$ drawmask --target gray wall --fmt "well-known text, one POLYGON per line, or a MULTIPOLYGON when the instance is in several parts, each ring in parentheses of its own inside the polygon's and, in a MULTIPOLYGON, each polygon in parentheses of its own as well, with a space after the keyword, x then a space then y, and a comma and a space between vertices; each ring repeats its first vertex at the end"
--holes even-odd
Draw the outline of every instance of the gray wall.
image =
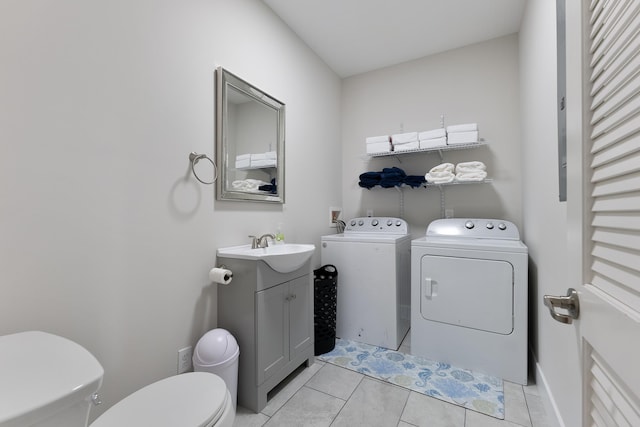
MULTIPOLYGON (((400 166, 408 175, 423 175, 442 161, 437 154, 406 154, 395 157, 368 158, 365 149, 365 137, 431 129, 440 127, 440 116, 444 115, 445 125, 478 122, 481 137, 490 142, 488 146, 444 153, 444 161, 454 163, 477 160, 487 163, 488 178, 494 179, 492 184, 450 186, 445 188, 445 207, 454 209, 455 217, 471 217, 504 218, 522 226, 521 198, 522 172, 520 162, 520 133, 518 59, 518 36, 515 34, 344 79, 342 97, 342 120, 343 194, 345 218, 364 215, 370 208, 375 215, 400 216, 400 193, 394 189, 363 189, 358 186, 358 175, 366 171, 378 171, 385 167, 400 166)), ((415 237, 424 233, 427 224, 440 216, 440 191, 433 189, 404 189, 404 213, 415 237)))
MULTIPOLYGON (((274 231, 278 223, 284 223, 287 240, 319 244, 319 236, 328 233, 328 207, 340 204, 340 174, 330 174, 340 150, 340 79, 259 0, 177 0, 87 2, 76 0, 10 0, 0 2, 0 217, 0 335, 36 328, 62 335, 87 347, 106 368, 101 405, 93 417, 139 387, 177 372, 177 350, 196 341, 206 331, 216 326, 216 287, 207 280, 218 247, 248 243, 247 235, 274 231), (286 206, 214 201, 214 187, 198 184, 189 172, 188 153, 194 151, 214 156, 214 68, 221 65, 286 103, 287 110, 286 173, 286 206)), ((208 174, 207 163, 200 163, 202 174, 208 174)))

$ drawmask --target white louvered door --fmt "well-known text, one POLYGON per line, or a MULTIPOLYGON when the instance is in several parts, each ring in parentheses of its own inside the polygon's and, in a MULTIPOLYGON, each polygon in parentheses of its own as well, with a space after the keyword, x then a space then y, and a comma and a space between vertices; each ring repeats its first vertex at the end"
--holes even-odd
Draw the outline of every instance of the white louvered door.
POLYGON ((588 177, 590 194, 586 194, 583 241, 590 252, 585 254, 584 285, 579 289, 581 314, 577 325, 582 336, 583 396, 583 426, 640 426, 640 120, 640 0, 588 0, 582 2, 584 9, 584 66, 586 86, 584 93, 585 117, 583 140, 587 154, 585 172, 588 177))

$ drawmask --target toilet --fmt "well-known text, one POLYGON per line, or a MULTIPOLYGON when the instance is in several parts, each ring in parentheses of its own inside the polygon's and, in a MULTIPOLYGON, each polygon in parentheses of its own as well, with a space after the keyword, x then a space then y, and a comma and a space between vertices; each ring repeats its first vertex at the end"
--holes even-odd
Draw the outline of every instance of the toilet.
MULTIPOLYGON (((81 346, 65 338, 39 331, 29 331, 0 337, 0 427, 87 427, 91 407, 101 403, 97 393, 102 383, 104 370, 94 356, 81 346)), ((166 378, 149 385, 133 393, 107 410, 92 423, 90 427, 121 427, 149 425, 156 427, 232 427, 235 417, 235 412, 230 394, 223 380, 215 374, 204 372, 191 372, 166 378)))

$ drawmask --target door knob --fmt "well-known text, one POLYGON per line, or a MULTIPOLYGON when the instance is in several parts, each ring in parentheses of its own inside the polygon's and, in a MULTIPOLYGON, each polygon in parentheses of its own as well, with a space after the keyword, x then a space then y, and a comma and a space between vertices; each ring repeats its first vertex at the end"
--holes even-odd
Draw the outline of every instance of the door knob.
POLYGON ((544 305, 548 307, 552 318, 562 323, 571 324, 574 319, 578 319, 579 315, 579 300, 577 291, 573 288, 569 288, 566 296, 558 296, 544 295, 543 297, 544 305), (556 308, 564 309, 567 310, 567 314, 564 314, 556 312, 556 308))

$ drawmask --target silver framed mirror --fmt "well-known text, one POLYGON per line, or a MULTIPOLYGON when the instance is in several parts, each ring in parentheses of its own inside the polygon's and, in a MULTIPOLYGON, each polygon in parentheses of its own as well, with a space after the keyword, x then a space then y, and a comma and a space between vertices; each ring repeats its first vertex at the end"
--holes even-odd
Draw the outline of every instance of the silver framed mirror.
POLYGON ((216 70, 216 150, 219 169, 219 176, 216 187, 217 200, 247 201, 277 203, 284 203, 284 182, 285 104, 223 68, 219 66, 216 70))

